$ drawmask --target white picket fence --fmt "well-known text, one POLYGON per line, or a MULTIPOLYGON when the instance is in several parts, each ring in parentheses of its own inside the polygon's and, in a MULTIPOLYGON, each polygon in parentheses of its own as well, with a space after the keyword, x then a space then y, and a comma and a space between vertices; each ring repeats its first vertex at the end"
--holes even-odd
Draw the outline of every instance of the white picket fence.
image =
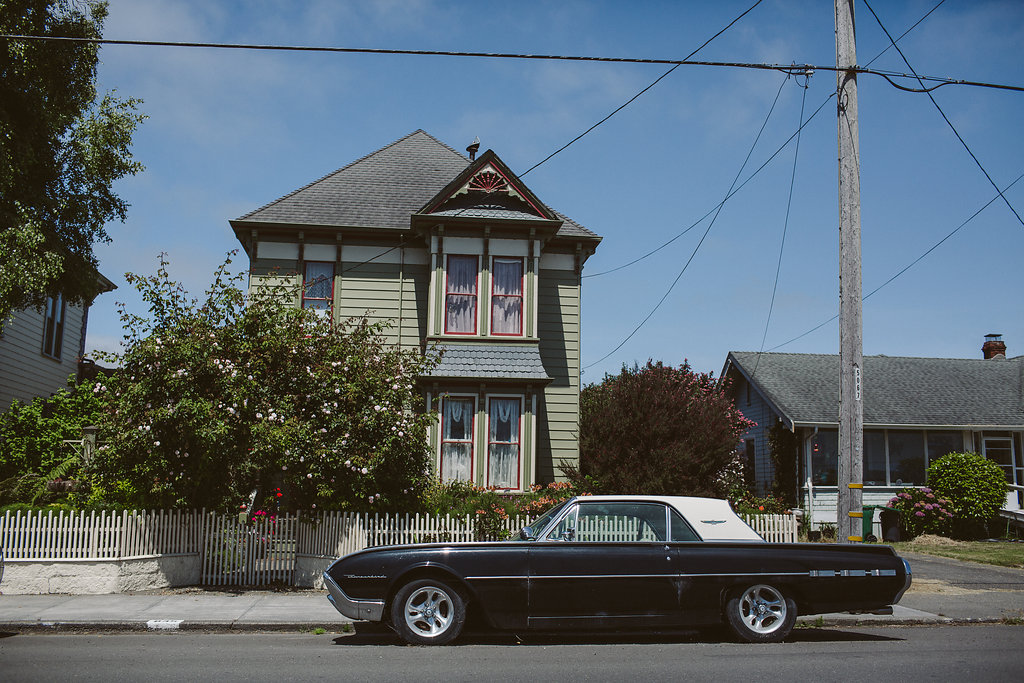
MULTIPOLYGON (((194 555, 202 561, 202 584, 214 586, 266 585, 272 583, 292 584, 297 557, 333 558, 375 546, 413 543, 497 540, 513 537, 516 531, 530 522, 525 518, 509 518, 490 536, 479 534, 474 516, 390 515, 326 512, 312 518, 280 515, 272 519, 240 520, 238 516, 195 510, 126 511, 122 512, 6 512, 0 519, 0 544, 7 560, 53 562, 124 560, 177 555, 194 555)), ((798 521, 791 515, 754 515, 745 520, 769 542, 796 542, 798 521)))

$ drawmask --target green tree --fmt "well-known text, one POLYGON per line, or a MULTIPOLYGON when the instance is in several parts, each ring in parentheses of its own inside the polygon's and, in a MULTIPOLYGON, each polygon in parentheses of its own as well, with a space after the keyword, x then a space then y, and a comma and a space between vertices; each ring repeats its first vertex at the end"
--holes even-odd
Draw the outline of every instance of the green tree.
POLYGON ((245 275, 227 276, 228 258, 201 302, 193 299, 169 276, 165 260, 154 277, 126 276, 150 306, 147 317, 121 311, 126 336, 118 372, 97 386, 106 403, 94 471, 94 498, 108 503, 152 507, 188 506, 235 509, 257 489, 260 503, 273 509, 388 509, 415 505, 426 483, 429 466, 426 432, 430 419, 415 388, 416 377, 433 361, 421 354, 386 346, 377 327, 358 319, 339 327, 314 312, 280 305, 280 290, 247 300, 237 283, 245 275))
MULTIPOLYGON (((89 303, 99 291, 93 243, 110 241, 104 226, 109 220, 125 220, 128 204, 111 189, 114 181, 143 170, 130 153, 132 134, 143 116, 136 112, 139 100, 118 98, 112 94, 97 95, 96 86, 98 47, 95 43, 0 39, 0 325, 15 309, 43 304, 47 296, 60 291, 70 303, 89 303)), ((107 10, 105 2, 72 2, 68 0, 0 0, 0 34, 99 39, 107 10)))
POLYGON ((69 383, 69 388, 63 388, 48 398, 39 397, 28 403, 14 402, 6 412, 0 415, 0 504, 31 502, 46 481, 57 476, 65 477, 77 471, 80 459, 79 452, 63 441, 82 439, 83 427, 94 424, 101 414, 103 405, 92 383, 77 384, 69 383))
POLYGON ((586 386, 581 393, 580 438, 580 462, 578 467, 563 465, 563 470, 578 489, 599 493, 620 493, 724 496, 722 473, 732 462, 739 438, 753 423, 742 416, 710 373, 694 373, 686 362, 678 368, 649 361, 644 367, 623 368, 618 376, 605 375, 603 382, 586 386))

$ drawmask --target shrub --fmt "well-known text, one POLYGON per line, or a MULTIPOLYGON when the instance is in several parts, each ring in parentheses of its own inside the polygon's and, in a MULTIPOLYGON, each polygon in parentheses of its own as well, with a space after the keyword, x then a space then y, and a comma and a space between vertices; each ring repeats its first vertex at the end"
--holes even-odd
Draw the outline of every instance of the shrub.
POLYGON ((975 453, 950 453, 935 461, 928 467, 928 480, 935 493, 949 500, 949 507, 955 518, 954 533, 960 536, 976 536, 984 533, 986 524, 997 516, 1006 499, 1007 485, 1004 473, 998 464, 975 453))
POLYGON ((887 507, 899 512, 903 528, 909 536, 915 537, 924 533, 940 535, 948 535, 953 514, 949 509, 950 501, 937 495, 930 487, 920 488, 906 488, 889 500, 887 507))
POLYGON ((725 389, 711 374, 694 372, 686 362, 676 368, 659 362, 649 361, 645 366, 624 367, 618 375, 606 375, 601 383, 584 386, 580 400, 580 463, 563 463, 560 468, 578 488, 590 487, 594 493, 720 496, 727 494, 728 478, 720 475, 734 462, 736 445, 741 435, 754 425, 735 408, 725 389))
POLYGON ((737 513, 742 515, 763 514, 790 514, 790 509, 787 503, 783 500, 770 495, 766 497, 758 497, 746 491, 741 497, 731 500, 732 506, 737 513))
POLYGON ((274 511, 407 509, 419 500, 429 466, 426 432, 432 418, 415 386, 417 377, 434 362, 417 351, 403 351, 385 344, 380 326, 356 318, 339 325, 310 311, 283 306, 280 301, 295 292, 284 287, 266 287, 249 296, 239 288, 242 275, 228 276, 229 259, 218 269, 203 301, 193 300, 171 276, 162 257, 156 276, 125 275, 149 306, 149 316, 138 316, 120 306, 125 335, 124 352, 115 359, 121 369, 95 386, 106 407, 99 423, 103 442, 92 464, 93 501, 143 507, 202 507, 236 510, 241 502, 274 511))
POLYGON ((479 487, 465 481, 435 481, 428 488, 424 496, 424 507, 428 513, 439 515, 449 514, 458 516, 473 515, 475 519, 477 536, 481 539, 505 536, 505 523, 511 517, 525 517, 531 521, 555 505, 574 496, 587 494, 579 491, 569 482, 556 482, 545 485, 535 485, 526 493, 511 493, 492 488, 479 487))

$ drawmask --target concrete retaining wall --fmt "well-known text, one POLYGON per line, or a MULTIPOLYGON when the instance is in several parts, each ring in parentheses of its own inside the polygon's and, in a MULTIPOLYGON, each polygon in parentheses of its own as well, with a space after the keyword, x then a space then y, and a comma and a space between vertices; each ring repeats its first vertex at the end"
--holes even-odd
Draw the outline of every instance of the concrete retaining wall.
POLYGON ((119 560, 44 561, 30 560, 7 560, 0 589, 2 594, 102 594, 149 590, 176 586, 195 585, 201 582, 201 556, 197 553, 119 560))
POLYGON ((332 562, 338 558, 307 555, 296 555, 293 585, 300 587, 309 587, 319 589, 324 589, 323 573, 332 562))

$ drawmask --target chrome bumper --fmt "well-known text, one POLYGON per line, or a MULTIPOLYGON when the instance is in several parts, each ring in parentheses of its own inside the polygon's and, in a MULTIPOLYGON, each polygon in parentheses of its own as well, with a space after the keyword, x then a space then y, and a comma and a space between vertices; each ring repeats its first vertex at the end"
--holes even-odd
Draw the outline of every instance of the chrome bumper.
POLYGON ((342 615, 355 620, 382 621, 385 604, 383 600, 359 600, 351 598, 341 589, 329 574, 325 572, 323 576, 328 593, 328 599, 342 615))
POLYGON ((892 604, 898 603, 905 593, 910 587, 912 583, 912 571, 909 562, 902 558, 900 558, 904 564, 905 570, 905 583, 902 589, 896 597, 892 604))

